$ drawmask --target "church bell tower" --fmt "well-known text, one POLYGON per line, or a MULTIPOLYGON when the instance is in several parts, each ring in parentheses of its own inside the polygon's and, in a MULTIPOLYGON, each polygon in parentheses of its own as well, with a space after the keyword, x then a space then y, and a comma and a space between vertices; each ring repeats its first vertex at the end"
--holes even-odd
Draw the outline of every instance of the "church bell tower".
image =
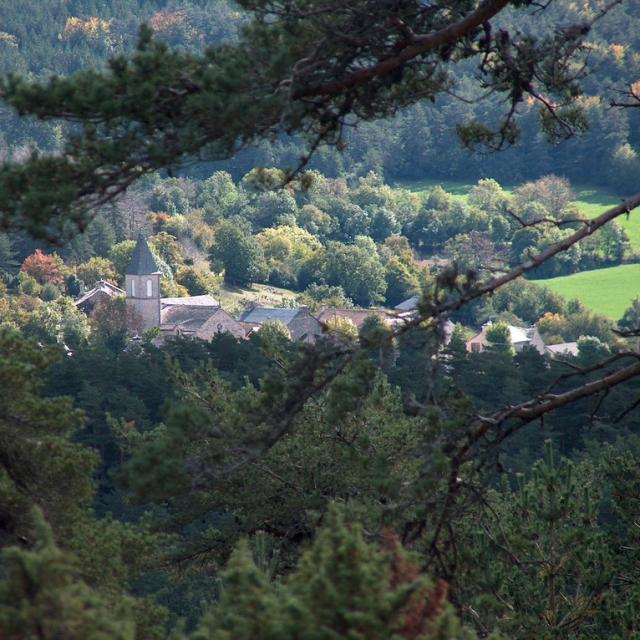
POLYGON ((161 308, 160 287, 160 280, 161 274, 142 232, 140 232, 136 245, 125 273, 126 304, 142 322, 142 330, 160 326, 160 312, 161 308))

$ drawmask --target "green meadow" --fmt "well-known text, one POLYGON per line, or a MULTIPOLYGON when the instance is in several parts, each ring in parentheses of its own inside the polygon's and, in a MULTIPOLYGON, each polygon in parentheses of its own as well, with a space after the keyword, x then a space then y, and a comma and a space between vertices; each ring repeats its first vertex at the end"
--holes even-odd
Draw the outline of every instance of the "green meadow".
POLYGON ((630 305, 632 299, 640 294, 640 264, 630 264, 582 272, 546 280, 536 280, 535 282, 551 289, 568 300, 577 298, 589 309, 615 320, 620 319, 625 311, 630 305))
POLYGON ((462 200, 466 200, 467 195, 474 185, 474 183, 470 182, 450 180, 444 180, 430 179, 426 178, 421 180, 408 182, 402 182, 397 185, 418 194, 426 194, 436 186, 440 186, 453 196, 454 199, 462 200))
MULTIPOLYGON (((577 298, 587 307, 616 321, 620 318, 634 297, 640 295, 640 263, 583 272, 571 275, 536 282, 550 288, 567 299, 577 298)), ((591 218, 600 214, 609 208, 621 202, 622 198, 608 191, 585 185, 572 185, 577 198, 574 202, 581 212, 591 218)), ((399 185, 419 194, 425 194, 437 185, 441 186, 457 200, 465 200, 474 183, 465 181, 424 179, 419 181, 409 182, 399 185)), ((640 209, 618 220, 626 232, 633 249, 640 251, 640 209)), ((506 192, 510 193, 518 185, 502 185, 506 192)))
POLYGON ((223 282, 219 290, 213 295, 218 300, 223 308, 231 313, 238 314, 242 312, 250 303, 257 305, 273 307, 281 307, 295 304, 297 294, 290 290, 262 284, 253 284, 248 287, 236 287, 223 282))

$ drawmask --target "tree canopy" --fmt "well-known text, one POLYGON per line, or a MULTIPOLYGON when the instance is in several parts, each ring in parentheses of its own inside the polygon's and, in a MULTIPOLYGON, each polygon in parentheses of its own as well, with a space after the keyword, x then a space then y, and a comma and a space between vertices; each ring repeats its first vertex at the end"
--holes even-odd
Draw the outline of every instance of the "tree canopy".
POLYGON ((85 70, 68 77, 56 77, 38 84, 17 75, 7 76, 0 89, 4 101, 20 113, 47 120, 61 119, 81 126, 70 129, 60 155, 34 154, 24 163, 6 163, 0 171, 3 225, 28 229, 34 234, 55 239, 85 227, 88 209, 108 202, 146 173, 178 165, 192 158, 224 158, 259 140, 297 133, 307 139, 310 153, 321 143, 341 145, 344 126, 359 120, 374 120, 395 113, 398 108, 454 90, 453 69, 469 60, 477 66, 476 91, 499 92, 506 100, 506 113, 498 123, 459 123, 462 136, 471 144, 481 143, 497 147, 517 140, 516 107, 527 99, 540 103, 540 121, 553 139, 565 137, 586 126, 575 99, 581 94, 579 66, 584 38, 609 7, 571 25, 546 27, 542 22, 538 32, 516 33, 501 27, 500 18, 508 10, 531 16, 542 9, 532 0, 487 0, 429 5, 410 0, 392 4, 361 0, 345 5, 334 0, 270 2, 242 0, 239 4, 250 13, 237 41, 212 46, 200 54, 171 49, 144 27, 135 53, 113 57, 105 71, 85 70))

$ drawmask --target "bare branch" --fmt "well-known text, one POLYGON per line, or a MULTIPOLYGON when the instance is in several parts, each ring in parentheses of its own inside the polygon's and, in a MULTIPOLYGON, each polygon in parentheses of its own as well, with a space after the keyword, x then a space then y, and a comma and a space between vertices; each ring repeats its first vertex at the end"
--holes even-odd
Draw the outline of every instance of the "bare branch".
POLYGON ((543 417, 550 412, 569 405, 577 401, 606 391, 620 384, 640 375, 640 361, 601 378, 584 384, 561 394, 547 394, 518 405, 505 408, 485 417, 477 416, 471 422, 465 440, 451 453, 451 465, 445 498, 430 541, 430 551, 434 558, 439 554, 438 546, 443 529, 448 521, 464 484, 460 476, 460 471, 463 465, 471 460, 477 446, 491 433, 496 433, 496 437, 491 442, 492 448, 527 424, 543 417), (501 431, 503 425, 514 419, 517 423, 501 431))
MULTIPOLYGON (((590 220, 581 229, 552 245, 538 254, 531 257, 526 261, 518 265, 502 276, 472 286, 459 298, 444 302, 432 309, 432 316, 447 315, 459 309, 470 301, 491 293, 509 283, 533 270, 555 256, 567 250, 581 240, 590 236, 610 221, 629 213, 640 205, 640 193, 637 193, 619 205, 590 220)), ((427 319, 423 316, 417 318, 407 326, 417 325, 427 319)))

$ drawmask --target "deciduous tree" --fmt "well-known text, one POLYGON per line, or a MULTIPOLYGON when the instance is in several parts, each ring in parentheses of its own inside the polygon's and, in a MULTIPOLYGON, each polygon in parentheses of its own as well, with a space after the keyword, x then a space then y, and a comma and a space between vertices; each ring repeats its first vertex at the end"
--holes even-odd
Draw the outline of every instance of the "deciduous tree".
POLYGON ((60 272, 60 265, 58 260, 54 256, 50 256, 44 253, 40 249, 36 249, 35 253, 27 257, 22 264, 21 270, 36 280, 39 284, 43 285, 50 282, 55 285, 59 285, 64 281, 64 277, 60 272))

